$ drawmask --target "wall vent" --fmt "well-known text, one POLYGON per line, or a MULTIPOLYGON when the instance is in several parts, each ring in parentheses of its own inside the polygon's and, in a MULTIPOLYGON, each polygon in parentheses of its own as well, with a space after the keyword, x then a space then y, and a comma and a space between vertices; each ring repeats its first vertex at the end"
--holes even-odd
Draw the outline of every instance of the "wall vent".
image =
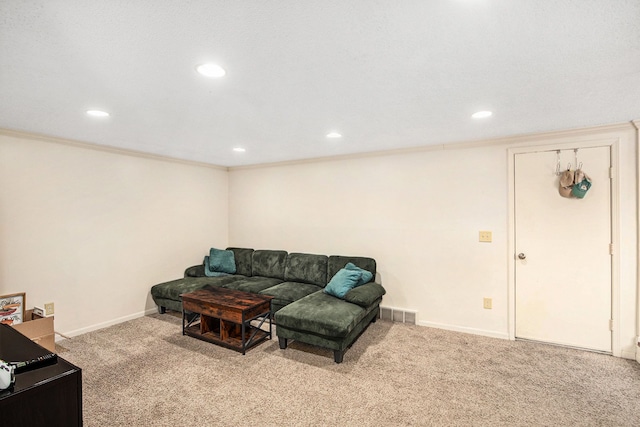
POLYGON ((417 321, 417 312, 412 310, 406 310, 397 308, 385 307, 380 306, 380 311, 379 318, 382 320, 389 321, 412 324, 415 325, 417 321))
POLYGON ((380 318, 383 320, 388 321, 392 321, 393 319, 393 311, 391 308, 381 307, 380 308, 380 318))

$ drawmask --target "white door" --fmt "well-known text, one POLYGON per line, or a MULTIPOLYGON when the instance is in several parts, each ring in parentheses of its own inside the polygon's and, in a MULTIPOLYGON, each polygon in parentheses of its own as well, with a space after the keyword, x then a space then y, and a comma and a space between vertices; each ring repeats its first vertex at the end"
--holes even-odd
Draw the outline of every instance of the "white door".
MULTIPOLYGON (((553 151, 516 154, 514 159, 515 173, 515 337, 608 352, 612 352, 612 339, 610 327, 612 295, 611 222, 610 146, 578 149, 578 162, 583 164, 583 171, 592 179, 592 186, 583 199, 561 197, 558 191, 559 178, 556 174, 557 152, 553 151)), ((561 150, 561 168, 566 170, 569 162, 575 170, 574 150, 561 150)))

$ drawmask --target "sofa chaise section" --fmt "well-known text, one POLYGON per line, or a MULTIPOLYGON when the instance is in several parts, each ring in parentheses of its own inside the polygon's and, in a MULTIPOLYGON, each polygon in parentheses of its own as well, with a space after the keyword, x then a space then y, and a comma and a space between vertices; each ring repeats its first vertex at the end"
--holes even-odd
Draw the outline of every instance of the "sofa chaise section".
MULTIPOLYGON (((291 339, 333 350, 335 363, 341 363, 345 352, 370 323, 375 322, 379 313, 379 305, 385 292, 384 287, 372 281, 351 290, 341 299, 319 290, 298 300, 294 303, 285 306, 275 313, 279 343, 280 349, 286 349, 290 338, 291 339)), ((332 256, 328 260, 327 273, 328 278, 332 277, 348 263, 352 263, 358 267, 371 272, 374 279, 376 272, 376 264, 373 258, 332 256)))
POLYGON ((158 308, 158 313, 164 313, 167 309, 181 312, 182 308, 181 294, 195 291, 211 285, 224 287, 227 284, 240 280, 242 276, 199 277, 186 276, 182 278, 154 285, 151 289, 151 295, 158 308))

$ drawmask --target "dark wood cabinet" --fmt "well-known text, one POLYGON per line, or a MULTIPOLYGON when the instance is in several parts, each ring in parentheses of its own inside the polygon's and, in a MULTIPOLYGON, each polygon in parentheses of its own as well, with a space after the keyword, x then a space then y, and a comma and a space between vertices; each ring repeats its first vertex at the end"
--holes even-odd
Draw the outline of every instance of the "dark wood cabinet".
MULTIPOLYGON (((81 369, 58 356, 56 363, 17 374, 14 386, 7 390, 0 390, 0 412, 4 421, 9 425, 37 427, 38 426, 82 426, 82 388, 81 369)), ((34 359, 50 352, 29 339, 9 326, 0 324, 0 359, 7 361, 21 361, 34 359)))

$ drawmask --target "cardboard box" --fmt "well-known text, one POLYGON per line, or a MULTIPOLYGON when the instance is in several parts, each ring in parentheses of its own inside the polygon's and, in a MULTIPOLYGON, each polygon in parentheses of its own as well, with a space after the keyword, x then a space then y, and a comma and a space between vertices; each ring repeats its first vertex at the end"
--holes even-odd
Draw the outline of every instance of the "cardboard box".
POLYGON ((50 351, 56 353, 55 343, 54 320, 54 316, 46 317, 41 317, 33 314, 33 310, 27 310, 22 323, 11 326, 33 341, 50 351))

